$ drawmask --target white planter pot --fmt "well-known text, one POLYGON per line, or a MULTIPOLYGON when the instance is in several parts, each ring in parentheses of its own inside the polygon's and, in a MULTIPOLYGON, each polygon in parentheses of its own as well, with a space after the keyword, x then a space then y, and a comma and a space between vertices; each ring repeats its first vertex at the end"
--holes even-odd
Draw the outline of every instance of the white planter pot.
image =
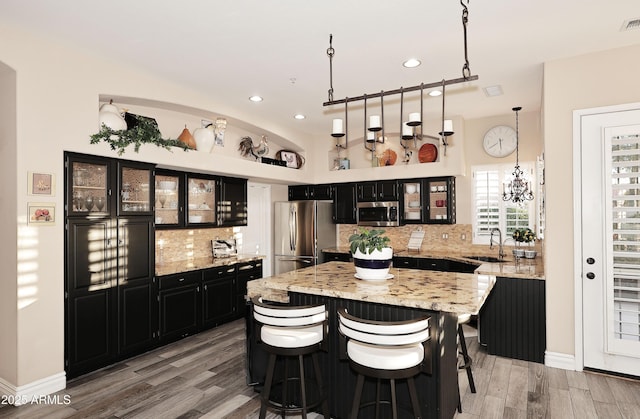
POLYGON ((388 278, 390 268, 393 256, 393 249, 390 247, 386 247, 379 251, 374 249, 372 253, 363 253, 358 250, 353 254, 353 258, 357 277, 364 280, 383 280, 388 278))

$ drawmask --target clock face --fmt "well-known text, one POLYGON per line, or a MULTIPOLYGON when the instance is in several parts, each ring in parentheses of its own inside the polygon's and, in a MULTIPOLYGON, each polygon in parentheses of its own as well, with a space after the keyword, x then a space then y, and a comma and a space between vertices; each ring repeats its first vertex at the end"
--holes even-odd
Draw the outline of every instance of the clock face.
POLYGON ((517 135, 515 130, 508 126, 497 126, 490 129, 485 135, 483 141, 483 147, 486 153, 494 157, 504 157, 509 155, 516 149, 517 143, 517 135))

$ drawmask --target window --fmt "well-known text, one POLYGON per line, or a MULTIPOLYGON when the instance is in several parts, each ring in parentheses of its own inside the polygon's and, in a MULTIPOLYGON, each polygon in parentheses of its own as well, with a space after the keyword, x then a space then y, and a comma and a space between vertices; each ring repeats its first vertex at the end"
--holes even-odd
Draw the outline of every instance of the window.
MULTIPOLYGON (((477 166, 472 167, 473 177, 473 194, 472 201, 473 227, 473 244, 489 244, 491 229, 498 228, 503 232, 503 240, 510 237, 515 229, 530 228, 535 232, 535 199, 524 203, 516 204, 510 201, 504 201, 502 197, 504 186, 512 176, 514 166, 509 164, 499 165, 477 166)), ((536 193, 536 183, 532 163, 521 163, 520 166, 529 180, 535 197, 536 193)))

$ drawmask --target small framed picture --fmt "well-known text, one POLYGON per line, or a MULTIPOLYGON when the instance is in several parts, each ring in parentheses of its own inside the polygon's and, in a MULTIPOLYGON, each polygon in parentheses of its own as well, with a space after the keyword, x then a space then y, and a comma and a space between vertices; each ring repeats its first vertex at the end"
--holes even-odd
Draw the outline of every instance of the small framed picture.
POLYGON ((28 195, 53 196, 55 193, 55 175, 46 173, 28 172, 28 195))
POLYGON ((292 152, 282 151, 281 154, 281 160, 286 162, 286 167, 298 169, 298 161, 296 153, 292 152))
POLYGON ((28 202, 28 225, 54 225, 56 217, 55 208, 55 203, 46 203, 28 202))

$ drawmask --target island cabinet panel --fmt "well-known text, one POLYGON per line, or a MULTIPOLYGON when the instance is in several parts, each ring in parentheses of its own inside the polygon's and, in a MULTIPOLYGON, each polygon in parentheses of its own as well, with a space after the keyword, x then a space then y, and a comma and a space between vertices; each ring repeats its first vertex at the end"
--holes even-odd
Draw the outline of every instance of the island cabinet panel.
POLYGON ((545 280, 498 277, 492 291, 479 314, 479 322, 480 342, 485 345, 489 354, 535 362, 544 363, 544 355, 546 347, 545 280))
MULTIPOLYGON (((348 361, 340 358, 340 342, 338 331, 337 308, 346 308, 349 313, 359 317, 377 320, 408 320, 425 314, 430 315, 431 337, 428 343, 430 358, 427 362, 432 372, 419 374, 416 381, 423 418, 450 418, 454 416, 457 405, 458 378, 457 371, 456 337, 457 317, 451 313, 426 310, 300 293, 289 293, 291 305, 325 304, 329 314, 329 332, 328 351, 319 353, 320 365, 325 385, 330 391, 329 403, 332 418, 348 418, 355 391, 357 376, 350 367, 348 361), (455 350, 443 350, 451 347, 455 350)), ((266 366, 266 355, 257 342, 257 338, 253 323, 248 319, 247 328, 248 383, 260 390, 264 381, 266 366)), ((405 382, 398 382, 397 387, 398 404, 410 406, 409 393, 405 382)), ((375 382, 367 379, 362 400, 375 400, 375 382)), ((390 393, 390 387, 386 383, 381 389, 383 396, 388 397, 390 393)), ((409 412, 400 410, 399 418, 413 417, 409 412)))
POLYGON ((263 261, 259 260, 250 262, 240 263, 237 266, 237 279, 235 285, 235 317, 240 318, 245 316, 247 311, 246 297, 247 293, 247 282, 253 280, 262 278, 263 274, 262 268, 263 266, 263 261))

